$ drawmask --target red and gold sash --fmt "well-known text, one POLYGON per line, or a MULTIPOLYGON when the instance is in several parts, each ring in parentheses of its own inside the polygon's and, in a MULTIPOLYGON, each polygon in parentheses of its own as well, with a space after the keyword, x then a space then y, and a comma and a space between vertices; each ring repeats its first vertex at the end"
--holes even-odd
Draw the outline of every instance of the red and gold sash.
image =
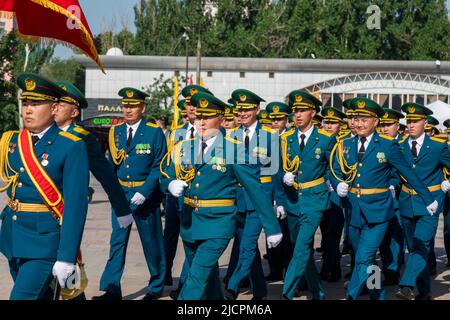
POLYGON ((35 155, 30 132, 25 128, 19 135, 18 145, 19 147, 19 152, 26 171, 40 195, 44 200, 46 204, 56 215, 61 225, 64 209, 64 200, 62 194, 42 166, 35 155))

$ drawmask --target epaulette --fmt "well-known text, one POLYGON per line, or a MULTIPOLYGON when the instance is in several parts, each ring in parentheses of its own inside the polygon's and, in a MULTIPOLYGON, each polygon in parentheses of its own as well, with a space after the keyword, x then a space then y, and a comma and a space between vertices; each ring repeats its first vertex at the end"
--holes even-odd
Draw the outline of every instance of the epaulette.
POLYGON ((331 137, 333 134, 324 130, 320 129, 318 129, 318 131, 319 133, 328 137, 331 137))
POLYGON ((271 133, 274 134, 276 133, 276 130, 273 129, 266 126, 262 126, 261 129, 263 130, 271 133))
POLYGON ((82 139, 68 132, 61 131, 63 132, 59 132, 59 136, 60 135, 71 140, 76 142, 77 141, 83 140, 82 139))
POLYGON ((228 136, 225 136, 225 140, 227 140, 235 144, 240 144, 243 143, 239 141, 228 136))
POLYGON ((409 134, 405 134, 399 142, 399 144, 403 143, 407 138, 408 140, 409 134))
POLYGON ((150 123, 152 122, 147 122, 146 125, 150 127, 157 128, 158 128, 160 127, 156 124, 150 123))
POLYGON ((79 126, 75 126, 73 130, 76 132, 86 136, 90 134, 91 133, 87 130, 79 126))
POLYGON ((430 137, 430 141, 431 140, 441 143, 445 143, 445 140, 434 137, 430 137))
POLYGON ((447 141, 447 144, 450 145, 450 141, 447 141))
POLYGON ((390 141, 394 140, 395 139, 391 137, 383 134, 379 134, 380 137, 386 139, 390 141))
POLYGON ((284 132, 281 136, 281 138, 285 139, 286 138, 291 135, 294 134, 295 130, 296 129, 291 129, 291 130, 284 132))

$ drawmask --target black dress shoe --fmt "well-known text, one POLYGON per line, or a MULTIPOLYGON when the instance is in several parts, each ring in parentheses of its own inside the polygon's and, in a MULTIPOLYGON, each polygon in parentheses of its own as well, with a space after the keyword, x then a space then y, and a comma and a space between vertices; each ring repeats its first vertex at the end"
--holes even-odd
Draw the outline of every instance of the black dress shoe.
POLYGON ((282 300, 288 300, 288 301, 292 299, 289 299, 284 293, 282 296, 282 300))
POLYGON ((165 278, 165 286, 172 286, 173 284, 173 279, 171 274, 167 274, 165 278))
POLYGON ((396 272, 390 271, 386 271, 384 274, 384 286, 389 286, 398 285, 399 283, 399 276, 396 272))
POLYGON ((319 247, 315 249, 316 252, 321 253, 323 252, 323 248, 321 247, 319 247))
POLYGON ((268 281, 282 281, 283 279, 283 278, 282 274, 272 272, 264 278, 268 281))
POLYGON ((427 294, 419 294, 415 296, 415 300, 433 300, 433 298, 431 294, 429 293, 427 294))
POLYGON ((402 300, 413 300, 414 296, 413 291, 410 287, 401 287, 397 292, 395 295, 397 299, 402 300))
POLYGON ((233 290, 227 289, 226 289, 224 293, 225 299, 228 300, 235 300, 237 299, 237 295, 233 290))
POLYGON ((251 300, 254 301, 262 301, 266 300, 266 297, 265 296, 261 297, 253 296, 251 300))
POLYGON ((180 283, 177 289, 176 290, 172 290, 169 295, 173 300, 177 300, 178 296, 180 293, 182 289, 183 285, 183 284, 180 283))
POLYGON ((104 300, 115 301, 122 300, 122 296, 120 293, 108 292, 108 291, 103 294, 99 296, 94 296, 93 295, 92 300, 104 300))
POLYGON ((349 247, 348 246, 344 246, 341 252, 341 255, 346 255, 351 253, 351 251, 349 247))
POLYGON ((152 300, 156 300, 162 297, 162 294, 160 293, 156 294, 158 293, 148 292, 142 299, 142 300, 147 301, 152 300))

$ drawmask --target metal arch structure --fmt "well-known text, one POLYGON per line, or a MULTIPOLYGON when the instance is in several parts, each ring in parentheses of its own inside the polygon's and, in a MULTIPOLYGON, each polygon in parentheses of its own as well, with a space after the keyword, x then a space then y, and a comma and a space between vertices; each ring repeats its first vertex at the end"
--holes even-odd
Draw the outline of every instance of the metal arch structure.
POLYGON ((372 73, 366 73, 350 75, 336 78, 314 84, 306 88, 309 92, 332 93, 344 93, 358 91, 365 89, 385 89, 389 88, 398 89, 404 89, 425 92, 436 95, 450 95, 450 80, 442 79, 435 76, 421 74, 401 72, 374 72, 372 73))

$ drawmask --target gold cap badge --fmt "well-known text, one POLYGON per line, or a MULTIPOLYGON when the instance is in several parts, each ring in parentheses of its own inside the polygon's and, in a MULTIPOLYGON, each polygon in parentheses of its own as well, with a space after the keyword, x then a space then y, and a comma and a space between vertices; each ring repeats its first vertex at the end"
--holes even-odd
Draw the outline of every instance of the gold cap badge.
POLYGON ((296 95, 295 98, 295 102, 299 103, 302 102, 302 98, 303 99, 301 95, 296 95))
POLYGON ((409 106, 408 109, 408 113, 414 114, 416 110, 414 106, 409 106))
POLYGON ((128 98, 132 98, 134 95, 133 91, 129 90, 127 92, 126 90, 126 95, 128 98))
POLYGON ((362 101, 358 101, 357 107, 360 109, 361 109, 365 108, 366 104, 365 105, 365 101, 361 100, 362 101))
POLYGON ((329 117, 333 117, 334 115, 334 111, 332 110, 328 110, 327 115, 329 117))
POLYGON ((196 94, 197 92, 198 94, 198 90, 194 88, 193 87, 190 91, 190 95, 192 96, 196 94))
POLYGON ((201 99, 199 103, 200 107, 202 108, 206 108, 209 104, 207 100, 205 99, 201 99))
POLYGON ((240 101, 242 102, 246 101, 247 98, 246 95, 242 94, 239 96, 240 101))
POLYGON ((33 79, 29 78, 25 80, 25 84, 27 92, 28 91, 33 91, 36 87, 36 83, 33 79))

